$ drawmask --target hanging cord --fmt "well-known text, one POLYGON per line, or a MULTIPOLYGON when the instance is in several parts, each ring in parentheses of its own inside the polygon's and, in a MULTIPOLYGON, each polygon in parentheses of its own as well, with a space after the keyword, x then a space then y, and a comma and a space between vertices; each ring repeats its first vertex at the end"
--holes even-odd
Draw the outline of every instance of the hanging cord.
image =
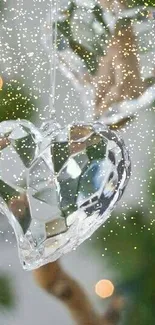
POLYGON ((50 0, 50 6, 49 25, 50 34, 49 41, 49 64, 50 70, 49 72, 50 76, 50 80, 49 99, 49 116, 51 119, 55 119, 55 98, 56 78, 56 58, 57 38, 57 0, 50 0))

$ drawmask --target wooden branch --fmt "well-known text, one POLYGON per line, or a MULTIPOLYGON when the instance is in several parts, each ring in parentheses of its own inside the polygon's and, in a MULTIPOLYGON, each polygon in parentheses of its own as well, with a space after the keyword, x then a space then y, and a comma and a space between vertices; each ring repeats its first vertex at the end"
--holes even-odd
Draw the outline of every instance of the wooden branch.
POLYGON ((122 309, 122 305, 118 303, 117 297, 114 299, 106 314, 103 316, 97 315, 92 306, 84 291, 74 279, 73 279, 63 270, 58 261, 50 263, 37 269, 33 272, 35 279, 39 286, 43 288, 47 293, 51 294, 62 301, 68 308, 71 314, 77 325, 117 325, 120 318, 120 310, 122 309))
POLYGON ((118 1, 114 0, 116 1, 112 0, 99 0, 101 6, 107 10, 108 10, 115 13, 117 9, 118 12, 121 8, 122 9, 126 8, 126 0, 116 0, 118 1))
POLYGON ((67 275, 62 269, 58 262, 53 262, 55 263, 50 263, 39 268, 34 271, 34 275, 36 280, 39 285, 49 293, 53 295, 62 301, 69 309, 73 317, 79 325, 99 325, 98 318, 91 305, 84 292, 81 287, 77 283, 77 282, 67 275))
MULTIPOLYGON (((125 26, 121 26, 120 24, 116 24, 114 35, 111 37, 107 51, 107 55, 101 58, 98 74, 94 81, 96 84, 96 118, 101 117, 104 113, 112 104, 121 102, 127 99, 134 99, 138 97, 142 94, 145 89, 145 84, 142 80, 140 72, 139 61, 139 56, 138 51, 137 44, 131 21, 127 21, 125 26)), ((103 7, 112 11, 113 1, 101 0, 99 1, 103 7)), ((126 1, 119 1, 117 1, 123 9, 126 5, 126 1)))
POLYGON ((144 90, 144 84, 141 77, 140 73, 139 64, 139 60, 137 52, 137 47, 135 37, 132 28, 131 22, 129 22, 128 26, 119 30, 116 27, 115 33, 110 42, 106 57, 101 60, 98 74, 97 78, 96 105, 96 116, 102 115, 107 108, 114 103, 118 103, 125 99, 132 99, 136 98, 141 95, 144 90))
POLYGON ((105 314, 102 316, 102 320, 101 324, 110 325, 117 325, 120 321, 121 312, 124 307, 125 303, 125 299, 121 296, 117 296, 113 298, 112 302, 109 307, 105 314))
POLYGON ((0 151, 7 147, 9 144, 10 146, 10 140, 6 137, 2 137, 4 138, 0 138, 0 151))

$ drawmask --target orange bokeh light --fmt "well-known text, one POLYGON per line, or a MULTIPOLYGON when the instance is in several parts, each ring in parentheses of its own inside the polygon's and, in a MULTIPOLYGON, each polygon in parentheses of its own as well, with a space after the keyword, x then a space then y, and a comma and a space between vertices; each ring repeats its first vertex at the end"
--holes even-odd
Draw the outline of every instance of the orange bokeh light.
POLYGON ((103 279, 104 280, 100 280, 95 286, 95 291, 98 296, 104 299, 109 297, 112 296, 112 295, 114 291, 114 287, 113 283, 109 280, 103 279))
POLYGON ((2 89, 3 85, 3 80, 1 76, 0 77, 0 91, 2 89))

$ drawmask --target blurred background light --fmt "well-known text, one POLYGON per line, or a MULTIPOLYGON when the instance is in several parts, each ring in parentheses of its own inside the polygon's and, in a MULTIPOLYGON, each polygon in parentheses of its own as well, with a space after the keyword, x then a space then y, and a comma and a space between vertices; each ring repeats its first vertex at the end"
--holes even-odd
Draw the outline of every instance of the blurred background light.
POLYGON ((2 89, 3 85, 3 80, 1 76, 0 77, 0 91, 2 89))
POLYGON ((106 298, 107 298, 113 295, 114 291, 114 286, 112 282, 109 280, 103 279, 98 282, 97 283, 95 286, 95 291, 98 296, 105 299, 106 298))

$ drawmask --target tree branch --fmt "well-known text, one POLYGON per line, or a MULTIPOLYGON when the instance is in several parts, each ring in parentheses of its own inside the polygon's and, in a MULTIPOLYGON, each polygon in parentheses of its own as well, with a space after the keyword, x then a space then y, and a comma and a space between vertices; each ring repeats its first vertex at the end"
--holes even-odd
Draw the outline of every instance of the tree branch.
POLYGON ((79 325, 98 325, 98 318, 91 305, 84 292, 77 282, 67 275, 62 269, 58 262, 53 262, 55 263, 50 263, 35 270, 34 273, 35 278, 38 284, 49 293, 53 295, 57 298, 61 300, 69 309, 73 317, 79 325))
POLYGON ((123 303, 118 303, 118 299, 122 302, 121 298, 115 297, 112 303, 107 312, 104 316, 97 315, 92 306, 84 291, 74 279, 73 279, 63 270, 58 261, 51 263, 49 263, 37 269, 33 272, 36 282, 45 290, 50 294, 61 300, 68 308, 71 314, 77 325, 117 325, 120 318, 120 312, 122 308, 123 303))
MULTIPOLYGON (((96 86, 96 117, 99 117, 103 115, 105 110, 113 104, 118 103, 126 99, 132 99, 136 98, 142 94, 145 88, 145 85, 141 77, 139 65, 139 56, 138 51, 137 44, 131 21, 127 20, 123 27, 120 22, 116 24, 114 34, 111 38, 107 51, 107 55, 101 58, 98 74, 95 80, 96 86)), ((105 8, 111 10, 113 5, 113 1, 100 0, 101 5, 105 8)), ((126 0, 124 0, 123 5, 119 0, 118 2, 121 6, 125 7, 126 0)))

